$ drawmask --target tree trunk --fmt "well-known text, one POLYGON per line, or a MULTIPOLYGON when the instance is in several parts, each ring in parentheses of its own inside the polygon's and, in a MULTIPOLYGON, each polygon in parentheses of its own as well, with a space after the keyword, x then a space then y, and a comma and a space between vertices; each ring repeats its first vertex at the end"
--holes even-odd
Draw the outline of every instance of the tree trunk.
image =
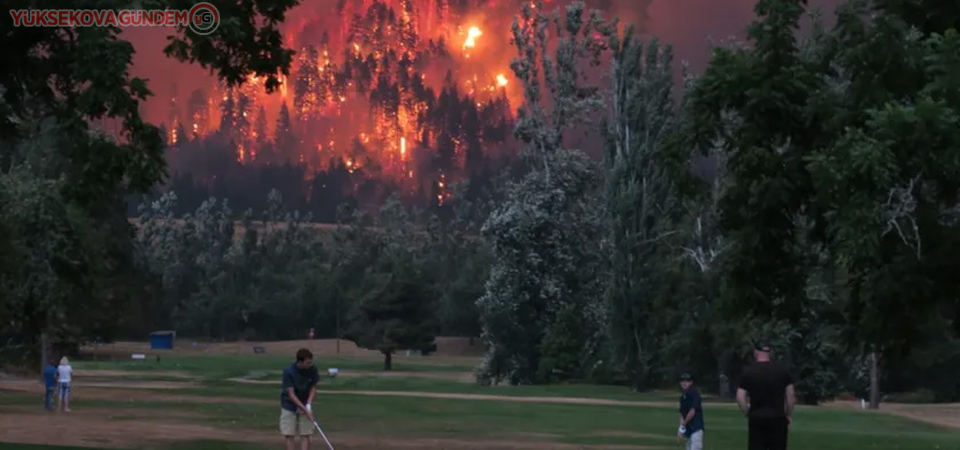
POLYGON ((724 370, 722 362, 718 361, 718 371, 719 375, 718 380, 719 385, 718 388, 718 394, 720 398, 726 399, 730 399, 736 397, 732 392, 732 388, 730 384, 730 381, 724 370))
POLYGON ((879 409, 880 404, 879 365, 879 357, 875 349, 870 356, 871 360, 870 375, 870 390, 869 409, 879 409))
POLYGON ((49 352, 49 345, 47 335, 46 333, 41 333, 40 340, 40 352, 41 360, 40 371, 42 377, 44 370, 50 359, 49 352))
POLYGON ((338 295, 337 299, 336 314, 336 354, 340 355, 341 324, 340 323, 340 298, 338 295))
POLYGON ((391 371, 392 369, 392 351, 387 351, 389 352, 383 352, 384 354, 384 371, 391 371))

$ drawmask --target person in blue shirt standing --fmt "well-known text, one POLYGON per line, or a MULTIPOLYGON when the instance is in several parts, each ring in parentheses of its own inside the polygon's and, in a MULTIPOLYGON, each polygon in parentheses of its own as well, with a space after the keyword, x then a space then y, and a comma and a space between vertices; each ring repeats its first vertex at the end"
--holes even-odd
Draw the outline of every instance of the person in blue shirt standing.
POLYGON ((703 450, 704 418, 701 397, 699 392, 693 385, 692 377, 689 374, 685 373, 681 375, 680 380, 682 391, 679 401, 680 423, 677 436, 686 438, 686 450, 703 450))
POLYGON ((319 380, 319 373, 312 360, 313 356, 308 349, 300 349, 296 354, 296 361, 285 369, 282 376, 280 431, 284 437, 286 450, 295 450, 295 438, 300 437, 300 450, 308 450, 314 427, 314 419, 311 405, 316 393, 316 385, 319 380))
POLYGON ((53 410, 54 391, 57 386, 57 368, 54 366, 52 361, 48 361, 43 372, 43 377, 45 384, 45 408, 49 411, 53 410))

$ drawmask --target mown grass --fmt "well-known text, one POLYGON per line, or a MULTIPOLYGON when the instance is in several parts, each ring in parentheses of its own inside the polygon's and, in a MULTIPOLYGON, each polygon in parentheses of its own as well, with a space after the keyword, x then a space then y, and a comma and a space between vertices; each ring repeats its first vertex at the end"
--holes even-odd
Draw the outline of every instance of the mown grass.
MULTIPOLYGON (((318 391, 399 391, 437 393, 490 395, 514 397, 568 397, 626 401, 676 401, 678 394, 670 392, 633 393, 621 386, 587 385, 577 384, 506 386, 489 387, 463 381, 412 377, 342 376, 333 379, 323 378, 318 386, 318 391)), ((280 385, 279 376, 274 375, 275 384, 255 384, 229 381, 225 382, 207 382, 205 390, 210 390, 209 393, 198 392, 199 395, 219 395, 244 393, 256 396, 275 394, 280 385)), ((721 402, 717 398, 705 398, 706 403, 721 402)))
MULTIPOLYGON (((441 359, 428 363, 419 357, 412 363, 397 357, 394 367, 395 374, 411 373, 411 376, 341 376, 333 379, 323 376, 319 390, 352 390, 407 391, 517 396, 582 397, 630 401, 654 401, 673 400, 676 394, 635 394, 623 387, 570 384, 538 386, 509 386, 487 387, 472 382, 412 376, 417 372, 473 373, 474 367, 460 363, 448 363, 441 359)), ((202 381, 206 387, 202 389, 183 390, 183 393, 206 396, 235 395, 242 391, 249 394, 274 396, 279 383, 281 370, 290 363, 289 358, 276 355, 176 355, 162 358, 161 362, 149 361, 140 362, 126 361, 111 362, 81 361, 74 363, 75 368, 89 370, 120 370, 137 372, 141 381, 184 381, 178 378, 151 372, 176 371, 185 373, 202 381), (278 385, 244 383, 229 381, 232 377, 276 381, 278 385)), ((324 357, 319 360, 318 367, 324 376, 327 368, 336 367, 344 374, 351 371, 378 372, 383 369, 380 361, 368 358, 350 357, 324 357)))
MULTIPOLYGON (((576 444, 673 445, 677 414, 673 407, 600 406, 398 397, 380 397, 337 395, 323 398, 315 404, 315 411, 325 430, 335 443, 337 434, 403 438, 497 439, 503 440, 545 439, 576 444)), ((853 448, 883 450, 923 450, 960 448, 960 433, 883 414, 813 408, 802 408, 797 411, 791 433, 791 450, 845 450, 853 448)), ((151 410, 188 411, 198 416, 169 420, 208 424, 213 426, 275 433, 278 406, 232 403, 226 398, 223 403, 204 403, 190 404, 154 401, 113 402, 107 401, 89 401, 77 404, 76 408, 108 408, 116 413, 104 414, 104 420, 130 420, 138 409, 151 410), (124 409, 131 411, 128 415, 115 412, 124 409)), ((745 422, 734 407, 708 407, 706 413, 706 441, 711 448, 726 449, 745 447, 745 422)), ((211 450, 248 447, 208 444, 201 448, 189 443, 171 450, 211 450)), ((54 450, 46 447, 15 447, 11 450, 54 450)))
MULTIPOLYGON (((631 394, 624 387, 584 385, 489 387, 453 380, 416 377, 416 372, 466 372, 473 368, 460 364, 410 362, 397 360, 396 371, 409 376, 343 376, 332 379, 324 377, 315 406, 316 415, 335 442, 337 434, 389 437, 516 440, 541 439, 578 444, 676 446, 674 434, 676 423, 675 392, 631 394), (551 397, 574 397, 640 401, 669 401, 662 406, 584 405, 339 394, 323 396, 323 391, 399 391, 551 397)), ((78 362, 77 368, 139 371, 148 380, 152 372, 176 370, 202 379, 203 388, 165 389, 162 393, 225 398, 221 403, 142 401, 85 401, 74 404, 78 408, 104 408, 106 420, 128 420, 137 416, 136 409, 188 411, 196 416, 174 416, 168 420, 197 422, 219 427, 275 432, 279 405, 270 404, 278 398, 279 370, 290 363, 289 358, 272 355, 187 355, 163 357, 162 362, 78 362), (261 379, 277 380, 278 384, 246 384, 226 380, 251 375, 261 379), (263 400, 263 404, 237 403, 235 398, 263 400), (106 414, 106 410, 130 410, 130 414, 106 414)), ((886 414, 801 407, 796 413, 790 444, 792 450, 844 450, 854 448, 878 450, 928 450, 960 448, 960 433, 886 414)), ((745 422, 735 407, 708 403, 706 410, 706 441, 708 448, 729 449, 745 447, 745 422)), ((320 368, 337 367, 343 372, 380 370, 380 361, 367 358, 324 358, 320 368)), ((257 448, 230 443, 205 442, 180 444, 171 450, 247 450, 257 448)), ((32 396, 4 394, 4 404, 21 405, 40 404, 32 396)), ((4 447, 4 450, 70 450, 39 446, 4 447)))
MULTIPOLYGON (((77 361, 72 364, 76 369, 95 370, 122 370, 142 372, 171 371, 184 372, 205 379, 218 380, 245 376, 251 373, 281 370, 292 362, 290 356, 272 355, 219 355, 171 355, 162 357, 160 363, 153 360, 141 361, 77 361)), ((397 356, 394 360, 394 372, 462 372, 471 371, 475 368, 469 365, 446 362, 442 360, 434 361, 418 357, 413 362, 397 356)), ((337 368, 341 370, 374 371, 382 370, 382 361, 374 358, 348 357, 329 357, 317 358, 317 366, 323 373, 329 368, 337 368)))

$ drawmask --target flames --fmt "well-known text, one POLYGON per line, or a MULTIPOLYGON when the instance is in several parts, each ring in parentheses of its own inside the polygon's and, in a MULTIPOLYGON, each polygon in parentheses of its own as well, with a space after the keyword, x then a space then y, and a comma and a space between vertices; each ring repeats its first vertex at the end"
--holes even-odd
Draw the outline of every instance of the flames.
POLYGON ((484 33, 477 27, 473 26, 468 29, 467 34, 466 40, 464 41, 463 48, 476 48, 476 39, 480 37, 484 33))
POLYGON ((417 173, 430 178, 439 203, 445 200, 450 182, 464 166, 469 147, 496 145, 489 137, 476 138, 482 130, 511 119, 512 104, 517 105, 522 93, 510 84, 509 59, 512 55, 508 32, 516 6, 492 0, 474 0, 474 10, 457 9, 447 0, 340 0, 334 15, 326 1, 312 12, 304 8, 285 29, 284 42, 298 51, 289 76, 282 77, 279 92, 266 96, 261 78, 251 76, 239 87, 210 86, 202 95, 196 93, 166 121, 170 143, 218 135, 235 145, 237 162, 244 164, 298 161, 316 170, 326 169, 333 159, 339 159, 349 172, 376 168, 384 176, 397 180, 416 180, 417 173), (415 162, 426 153, 446 154, 459 162, 428 173, 415 162), (186 117, 185 130, 180 130, 180 116, 186 117), (494 5, 504 10, 499 16, 491 9, 494 5), (463 117, 450 117, 450 110, 463 117), (480 125, 463 122, 481 120, 480 125))

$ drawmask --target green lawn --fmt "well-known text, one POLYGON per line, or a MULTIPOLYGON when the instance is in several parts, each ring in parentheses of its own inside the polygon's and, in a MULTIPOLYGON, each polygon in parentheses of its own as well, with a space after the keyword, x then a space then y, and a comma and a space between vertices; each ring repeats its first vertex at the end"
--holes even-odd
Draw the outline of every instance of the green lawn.
MULTIPOLYGON (((275 397, 277 386, 226 381, 231 378, 247 378, 255 380, 275 380, 279 386, 281 369, 290 363, 289 358, 273 355, 187 355, 164 357, 159 364, 154 361, 138 362, 127 361, 111 362, 77 361, 73 364, 77 369, 94 370, 124 370, 142 373, 138 380, 161 381, 183 381, 159 372, 176 371, 186 373, 204 382, 205 389, 187 391, 191 394, 208 396, 233 395, 240 394, 275 397)), ((354 390, 409 391, 517 396, 584 397, 631 401, 653 401, 674 400, 677 394, 635 394, 620 386, 604 386, 571 384, 540 386, 514 386, 484 387, 471 382, 411 376, 407 377, 343 376, 333 379, 324 377, 319 388, 323 390, 354 390)), ((416 358, 414 362, 408 362, 399 357, 395 361, 394 372, 414 375, 418 372, 472 373, 475 367, 459 362, 451 363, 442 359, 416 358)), ((327 368, 336 367, 343 373, 354 371, 381 371, 381 362, 371 358, 323 357, 317 367, 325 374, 327 368)))
MULTIPOLYGON (((622 387, 581 385, 486 387, 467 382, 416 377, 416 372, 467 372, 473 368, 464 364, 417 358, 412 362, 397 358, 396 370, 408 376, 377 377, 369 376, 323 378, 320 391, 353 390, 489 394, 507 396, 574 397, 669 402, 659 406, 562 404, 342 394, 318 396, 314 410, 334 444, 338 435, 389 437, 519 440, 537 439, 576 444, 620 444, 678 448, 674 435, 677 419, 675 392, 632 394, 622 387)), ((104 409, 103 421, 142 420, 137 411, 189 411, 193 415, 169 414, 165 422, 191 422, 229 429, 253 430, 268 435, 276 432, 278 385, 234 383, 225 379, 245 376, 278 381, 278 371, 290 362, 288 358, 270 355, 231 355, 197 356, 167 356, 160 362, 76 362, 77 369, 137 370, 142 379, 174 379, 160 371, 182 371, 202 381, 201 387, 162 390, 162 395, 187 395, 224 398, 224 402, 120 401, 86 400, 75 403, 76 409, 104 409), (258 399, 262 403, 234 403, 233 398, 258 399)), ((799 407, 791 433, 791 450, 915 450, 960 449, 960 433, 880 413, 799 407)), ((745 448, 745 423, 735 406, 710 402, 706 407, 706 446, 712 450, 745 448)), ((335 366, 345 372, 379 370, 380 361, 367 358, 322 358, 321 369, 335 366)), ((218 442, 191 442, 176 445, 167 450, 260 450, 249 445, 218 442)), ((25 406, 39 404, 35 397, 18 393, 3 393, 0 412, 7 406, 22 412, 25 406)), ((71 450, 75 449, 4 444, 2 450, 71 450)))
MULTIPOLYGON (((558 442, 585 444, 621 444, 675 447, 673 432, 678 418, 673 407, 598 406, 398 397, 381 397, 336 395, 324 397, 316 402, 315 412, 334 443, 338 434, 360 434, 365 436, 470 439, 527 439, 535 435, 558 442)), ((960 433, 883 414, 810 408, 802 408, 797 411, 791 437, 791 450, 840 450, 855 449, 896 450, 922 450, 960 448, 960 433)), ((135 410, 145 408, 154 412, 188 410, 200 417, 173 419, 169 421, 192 421, 218 427, 261 431, 266 434, 276 432, 277 406, 269 405, 218 403, 189 404, 157 401, 129 402, 87 401, 76 408, 128 408, 132 414, 104 414, 104 420, 138 420, 135 410)), ((734 407, 714 406, 706 409, 708 448, 733 449, 745 447, 745 423, 734 407)), ((215 443, 189 443, 170 450, 212 450, 234 448, 245 450, 252 447, 223 446, 215 443)), ((7 447, 3 449, 20 450, 49 449, 45 447, 7 447)), ((18 394, 16 404, 26 399, 18 394)))

